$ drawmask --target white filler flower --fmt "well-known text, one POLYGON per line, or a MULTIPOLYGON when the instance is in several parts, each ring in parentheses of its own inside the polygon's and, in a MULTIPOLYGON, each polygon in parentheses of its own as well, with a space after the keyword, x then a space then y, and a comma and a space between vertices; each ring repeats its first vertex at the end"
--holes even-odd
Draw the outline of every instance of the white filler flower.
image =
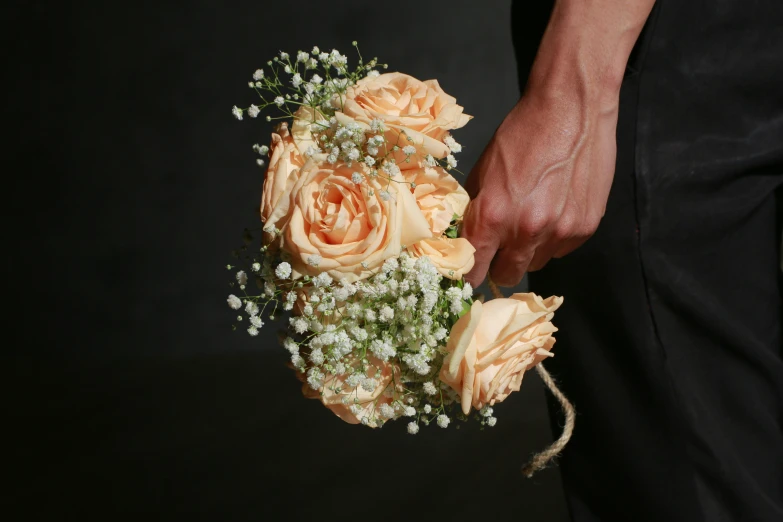
POLYGON ((238 310, 242 307, 242 303, 240 299, 236 296, 232 294, 228 296, 227 302, 230 308, 234 310, 238 310))

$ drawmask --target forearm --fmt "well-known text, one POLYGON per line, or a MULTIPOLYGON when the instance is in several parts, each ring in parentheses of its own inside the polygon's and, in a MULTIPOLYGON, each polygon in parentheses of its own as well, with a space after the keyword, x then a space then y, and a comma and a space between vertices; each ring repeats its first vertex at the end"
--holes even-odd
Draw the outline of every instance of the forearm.
POLYGON ((654 0, 557 0, 547 28, 541 42, 525 92, 557 98, 578 98, 583 102, 595 102, 606 109, 616 104, 626 65, 631 51, 654 4, 654 0))

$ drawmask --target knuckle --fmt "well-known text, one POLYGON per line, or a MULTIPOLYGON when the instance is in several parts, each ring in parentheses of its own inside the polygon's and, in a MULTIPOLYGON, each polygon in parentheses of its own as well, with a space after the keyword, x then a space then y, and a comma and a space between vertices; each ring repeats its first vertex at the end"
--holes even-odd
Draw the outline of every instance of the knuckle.
POLYGON ((524 235, 532 239, 541 238, 550 229, 554 221, 553 216, 548 212, 535 212, 526 216, 521 225, 522 231, 524 235))
POLYGON ((488 200, 480 194, 479 196, 471 200, 465 214, 464 223, 464 227, 482 231, 493 228, 504 221, 502 208, 488 200))
POLYGON ((482 209, 482 221, 485 228, 495 230, 503 225, 506 220, 505 211, 501 206, 489 204, 490 205, 484 205, 482 209))
POLYGON ((599 215, 589 215, 584 221, 582 227, 582 237, 590 237, 595 233, 598 228, 601 218, 599 215))
POLYGON ((573 215, 569 214, 563 216, 557 223, 553 231, 554 238, 558 240, 566 240, 578 235, 577 226, 577 221, 573 215))

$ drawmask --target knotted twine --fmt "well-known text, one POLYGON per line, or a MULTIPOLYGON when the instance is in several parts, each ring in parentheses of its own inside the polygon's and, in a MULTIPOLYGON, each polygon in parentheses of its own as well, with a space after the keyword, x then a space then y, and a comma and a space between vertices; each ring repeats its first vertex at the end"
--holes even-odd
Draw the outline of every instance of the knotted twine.
MULTIPOLYGON (((553 378, 540 362, 535 367, 537 372, 547 387, 559 402, 565 414, 565 423, 562 433, 558 439, 552 443, 549 447, 538 453, 533 455, 528 462, 522 469, 522 473, 529 479, 538 471, 545 468, 554 458, 558 456, 570 440, 573 432, 575 420, 575 408, 558 387, 553 378)), ((489 277, 488 284, 495 298, 503 298, 505 297, 498 287, 496 283, 489 277)))

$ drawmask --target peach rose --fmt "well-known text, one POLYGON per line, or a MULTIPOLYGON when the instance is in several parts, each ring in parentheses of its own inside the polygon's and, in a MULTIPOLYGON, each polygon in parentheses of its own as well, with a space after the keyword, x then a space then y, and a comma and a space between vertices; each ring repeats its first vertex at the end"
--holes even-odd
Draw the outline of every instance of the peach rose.
POLYGON ((453 238, 442 237, 454 215, 463 216, 470 199, 467 193, 453 177, 441 167, 426 167, 401 171, 406 182, 415 184, 412 191, 418 205, 430 225, 433 236, 410 246, 409 251, 414 257, 428 256, 438 271, 445 277, 452 279, 459 279, 473 268, 475 248, 464 238, 453 238))
MULTIPOLYGON (((364 78, 348 89, 341 112, 359 122, 368 124, 374 119, 383 119, 388 129, 398 132, 403 131, 412 138, 414 143, 424 148, 425 152, 439 158, 445 157, 450 151, 443 141, 449 130, 463 127, 472 117, 463 113, 463 108, 456 104, 456 99, 443 91, 436 80, 421 81, 408 75, 396 72, 383 74, 373 78, 369 77, 364 78)), ((400 142, 400 146, 408 145, 403 137, 400 142)))
MULTIPOLYGON (((314 390, 309 384, 305 382, 302 389, 303 395, 307 398, 318 399, 336 415, 346 422, 353 424, 361 423, 362 418, 366 418, 367 425, 371 427, 377 427, 377 419, 379 415, 379 407, 383 404, 391 404, 393 400, 393 393, 384 393, 392 384, 394 374, 399 375, 400 369, 390 363, 387 363, 373 357, 367 357, 370 365, 366 375, 376 380, 377 385, 372 391, 368 391, 361 386, 351 387, 345 382, 351 373, 340 375, 329 374, 324 378, 322 391, 314 390), (338 386, 342 390, 338 393, 334 391, 338 386), (342 401, 347 397, 347 405, 342 401), (350 408, 355 405, 354 411, 350 408)), ((299 380, 304 380, 302 375, 299 380)))
POLYGON ((555 296, 544 299, 534 293, 516 293, 509 298, 493 299, 484 304, 475 300, 470 310, 457 321, 452 329, 447 346, 448 354, 445 359, 439 377, 460 394, 463 413, 469 413, 471 405, 477 409, 503 401, 511 392, 519 390, 524 373, 549 356, 556 339, 551 335, 557 330, 550 321, 564 298, 555 296))
POLYGON ((272 134, 269 165, 264 182, 260 210, 262 221, 266 222, 280 197, 285 191, 287 185, 295 171, 304 165, 304 158, 299 152, 289 131, 286 123, 281 123, 276 132, 272 134))
POLYGON ((302 106, 294 113, 291 131, 293 140, 301 155, 304 157, 307 150, 310 146, 317 148, 318 144, 314 141, 311 126, 315 122, 329 119, 317 110, 308 106, 302 106))
POLYGON ((467 239, 463 238, 434 237, 429 239, 424 239, 413 245, 408 249, 412 256, 417 257, 427 256, 440 274, 449 279, 458 280, 473 268, 475 249, 467 239))
POLYGON ((381 178, 366 177, 360 184, 355 183, 352 178, 358 167, 349 167, 341 163, 333 165, 326 162, 323 154, 312 156, 300 170, 295 183, 290 184, 269 218, 267 226, 274 226, 282 231, 279 247, 291 255, 291 263, 297 277, 303 274, 314 275, 326 271, 333 279, 351 282, 368 277, 389 258, 399 255, 401 246, 414 244, 422 239, 431 237, 430 227, 406 184, 391 182, 381 178))
POLYGON ((434 238, 442 235, 449 226, 452 219, 455 214, 462 216, 467 208, 470 199, 467 193, 461 186, 457 180, 441 167, 427 167, 402 171, 402 176, 406 182, 416 184, 412 190, 417 203, 430 224, 434 238))

